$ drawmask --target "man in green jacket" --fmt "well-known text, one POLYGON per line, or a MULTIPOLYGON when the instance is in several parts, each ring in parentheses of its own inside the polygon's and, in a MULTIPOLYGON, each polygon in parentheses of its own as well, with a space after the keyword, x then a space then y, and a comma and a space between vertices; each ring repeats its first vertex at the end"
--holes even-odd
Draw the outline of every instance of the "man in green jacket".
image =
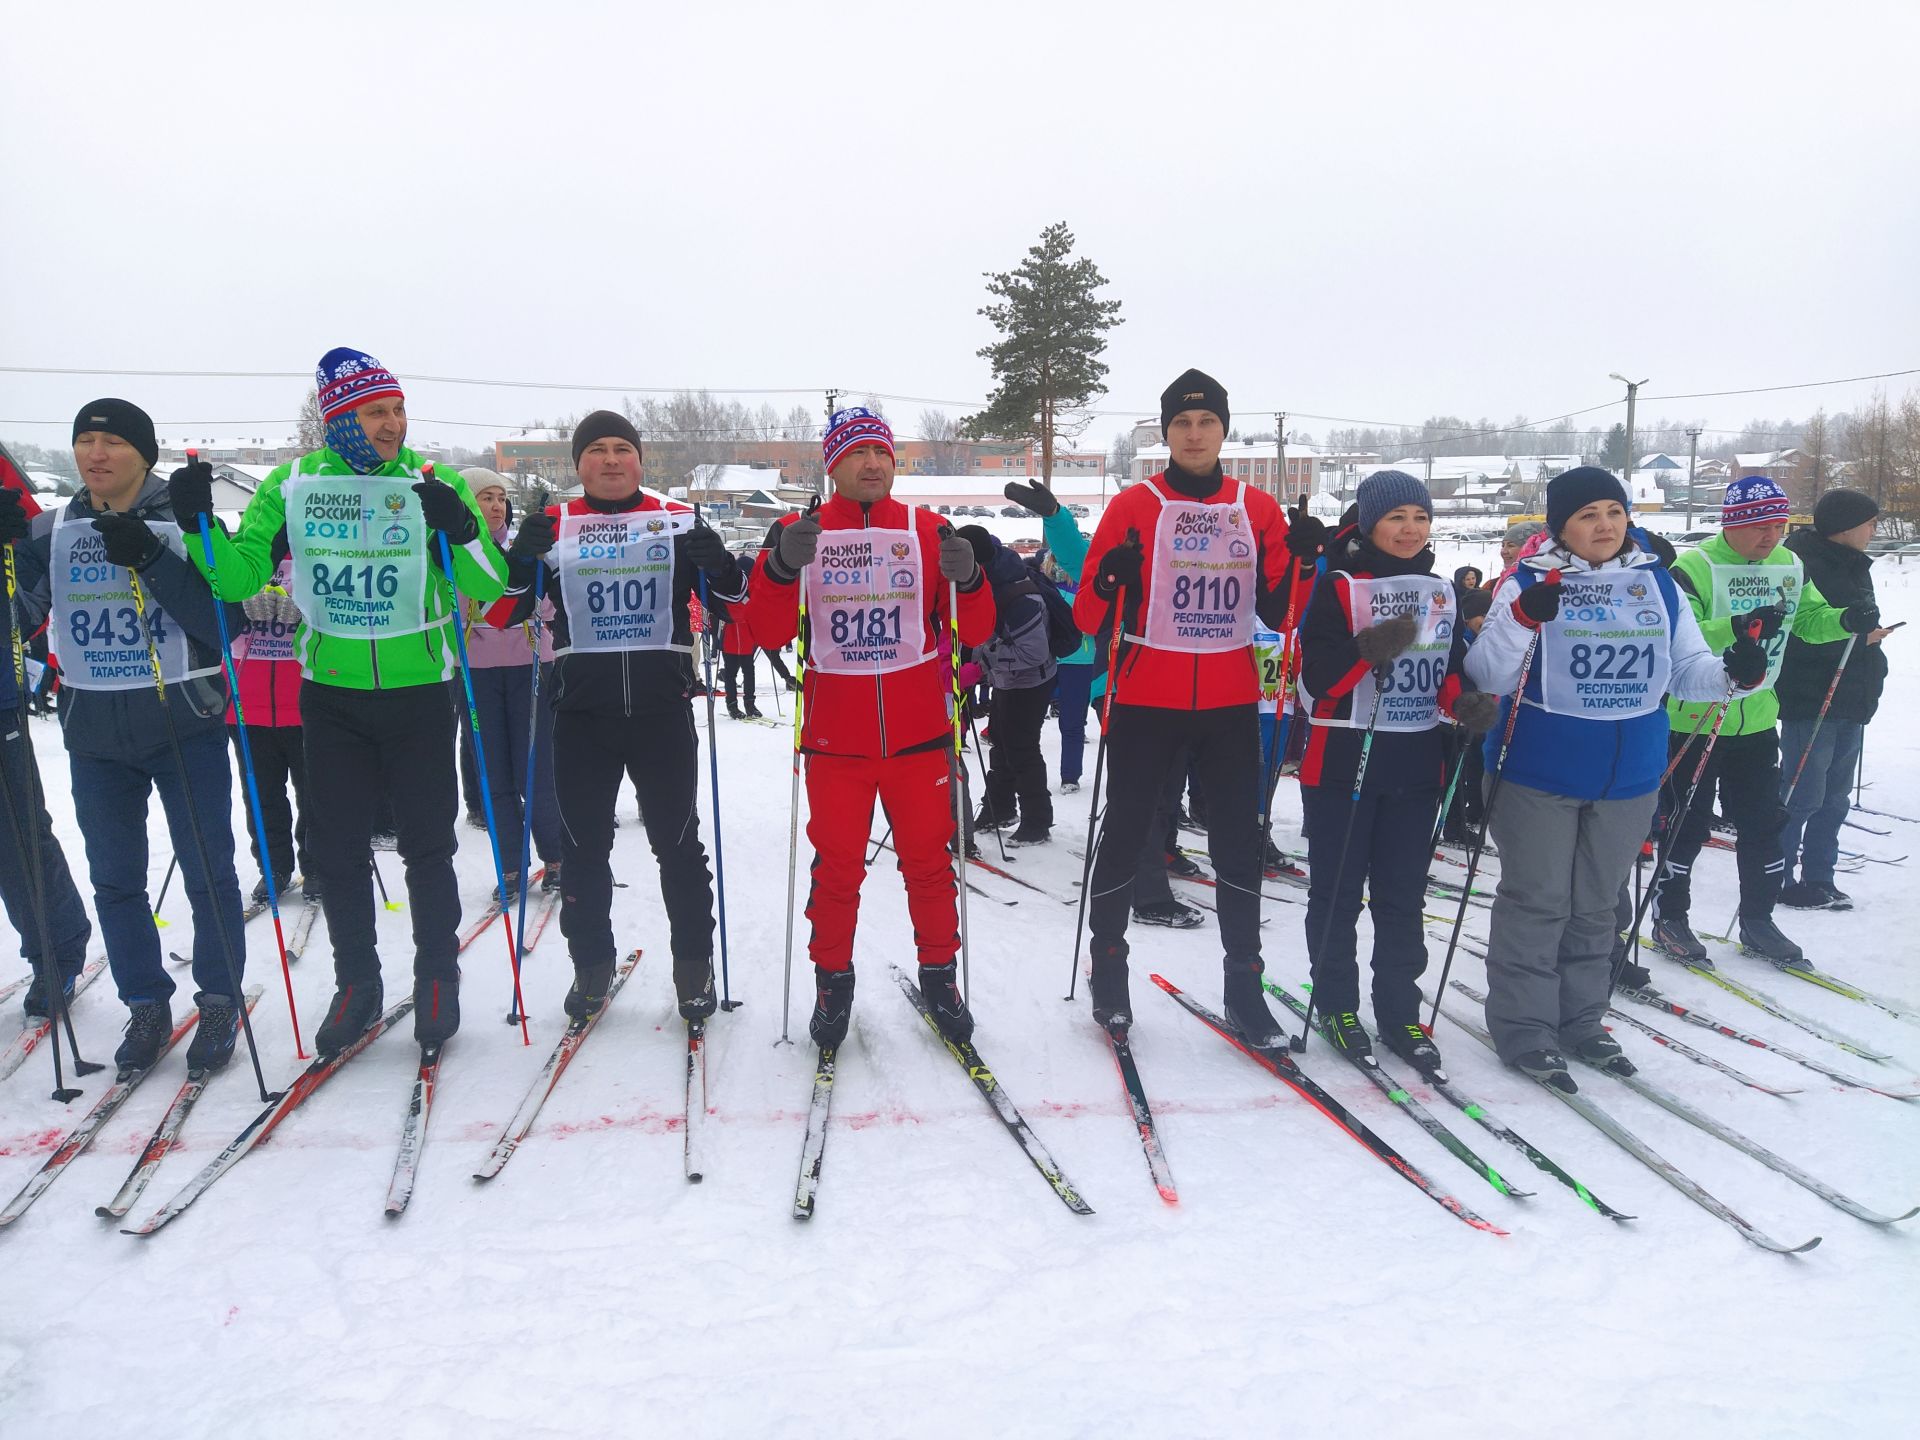
MULTIPOLYGON (((1789 635, 1819 645, 1874 628, 1879 614, 1872 605, 1835 609, 1806 578, 1799 557, 1782 545, 1791 511, 1789 499, 1774 481, 1757 475, 1732 482, 1725 491, 1721 533, 1675 560, 1672 574, 1685 592, 1709 647, 1724 651, 1739 633, 1756 633, 1769 658, 1763 683, 1731 701, 1704 775, 1656 880, 1653 941, 1671 954, 1698 964, 1711 962, 1688 922, 1691 869, 1709 835, 1716 790, 1722 815, 1738 829, 1739 939, 1743 949, 1782 965, 1805 965, 1804 953, 1772 921, 1783 878, 1776 682, 1789 635)), ((1668 701, 1672 751, 1705 745, 1714 725, 1711 705, 1668 701)), ((1661 814, 1670 818, 1698 763, 1698 749, 1675 764, 1661 800, 1661 814)))
MULTIPOLYGON (((392 374, 365 353, 338 347, 321 359, 316 378, 327 446, 271 471, 251 500, 232 539, 215 527, 209 580, 219 599, 242 601, 268 584, 280 555, 290 553, 302 622, 295 635, 310 794, 324 798, 309 817, 309 855, 331 932, 338 989, 314 1040, 323 1056, 344 1049, 380 1016, 384 995, 375 933, 370 852, 376 798, 390 798, 405 866, 414 937, 415 1035, 422 1048, 442 1045, 459 1027, 457 936, 461 910, 453 861, 458 790, 454 749, 455 721, 448 685, 458 659, 448 621, 454 613, 452 586, 441 568, 438 537, 446 537, 460 593, 485 603, 503 594, 507 570, 459 473, 426 464, 407 447, 404 395, 392 374)), ((211 509, 211 468, 196 460, 172 475, 171 498, 181 524, 191 532, 211 509)), ((195 563, 207 570, 201 546, 188 546, 195 563)))

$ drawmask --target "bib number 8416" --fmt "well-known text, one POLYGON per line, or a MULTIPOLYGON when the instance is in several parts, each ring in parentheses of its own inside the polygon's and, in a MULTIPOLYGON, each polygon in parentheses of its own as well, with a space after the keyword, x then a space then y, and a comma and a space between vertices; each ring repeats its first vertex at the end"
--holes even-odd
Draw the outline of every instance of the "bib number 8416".
POLYGON ((353 566, 347 563, 333 568, 323 563, 313 565, 312 576, 314 594, 319 596, 338 595, 343 597, 394 598, 399 588, 398 566, 393 564, 353 566))

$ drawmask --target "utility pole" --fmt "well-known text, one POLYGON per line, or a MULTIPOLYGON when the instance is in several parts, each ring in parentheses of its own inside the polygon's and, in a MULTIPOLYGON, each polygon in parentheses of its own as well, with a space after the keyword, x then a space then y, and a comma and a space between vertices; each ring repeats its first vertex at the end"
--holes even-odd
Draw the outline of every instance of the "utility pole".
POLYGON ((1627 410, 1625 424, 1626 453, 1623 466, 1624 474, 1623 479, 1630 501, 1632 497, 1632 477, 1635 459, 1634 452, 1635 409, 1638 388, 1647 383, 1646 379, 1637 382, 1629 381, 1622 375, 1615 373, 1608 376, 1626 385, 1627 397, 1627 410))
POLYGON ((1275 412, 1276 429, 1277 469, 1273 493, 1283 506, 1288 498, 1286 479, 1285 432, 1286 412, 1275 412))
MULTIPOLYGON (((831 427, 833 417, 836 412, 841 391, 834 388, 830 388, 825 391, 825 407, 828 427, 831 427)), ((823 499, 828 492, 829 481, 823 467, 820 479, 818 493, 823 499)))
POLYGON ((1686 527, 1690 532, 1693 528, 1694 493, 1695 471, 1698 439, 1702 432, 1700 428, 1688 428, 1687 433, 1689 440, 1688 491, 1686 527))

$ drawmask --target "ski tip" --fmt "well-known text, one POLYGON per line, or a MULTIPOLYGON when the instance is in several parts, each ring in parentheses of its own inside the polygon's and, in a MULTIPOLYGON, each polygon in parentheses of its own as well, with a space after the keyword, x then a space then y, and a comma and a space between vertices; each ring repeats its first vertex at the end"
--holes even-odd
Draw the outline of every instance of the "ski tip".
POLYGON ((1822 1242, 1823 1237, 1817 1235, 1801 1245, 1788 1248, 1784 1253, 1791 1254, 1804 1254, 1818 1247, 1822 1242))
POLYGON ((109 1206, 95 1206, 95 1213, 98 1218, 113 1220, 124 1218, 124 1212, 115 1210, 109 1206))
POLYGON ((692 1184, 700 1184, 704 1178, 704 1172, 700 1171, 688 1171, 686 1174, 687 1181, 692 1184))

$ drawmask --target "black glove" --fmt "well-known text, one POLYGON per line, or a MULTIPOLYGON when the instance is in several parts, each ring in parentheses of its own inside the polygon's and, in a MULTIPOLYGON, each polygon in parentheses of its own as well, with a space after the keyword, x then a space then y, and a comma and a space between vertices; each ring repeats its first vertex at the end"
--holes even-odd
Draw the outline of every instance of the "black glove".
POLYGON ((0 544, 6 544, 25 538, 30 530, 30 517, 26 514, 20 492, 8 487, 0 486, 0 544))
POLYGON ((200 515, 213 515, 211 488, 214 478, 212 468, 207 462, 196 457, 172 473, 169 482, 169 500, 175 519, 185 531, 197 530, 200 515))
POLYGON ((1881 616, 1877 606, 1871 603, 1862 603, 1849 606, 1842 612, 1842 625, 1848 631, 1855 634, 1866 633, 1880 626, 1881 616))
POLYGON ((1418 623, 1412 614, 1396 615, 1355 632, 1354 641, 1362 660, 1374 668, 1390 664, 1417 639, 1418 623))
POLYGON ((1026 508, 1044 519, 1056 514, 1060 508, 1060 503, 1047 487, 1037 483, 1009 482, 1002 491, 1009 501, 1026 508))
POLYGON ((107 511, 92 521, 94 529, 102 536, 107 557, 113 564, 137 571, 152 563, 164 547, 164 543, 142 518, 127 513, 107 511))
POLYGON ((1130 529, 1125 541, 1110 548, 1102 558, 1094 582, 1095 593, 1102 598, 1111 600, 1121 588, 1125 588, 1137 591, 1142 581, 1144 555, 1138 531, 1130 529))
POLYGON ((509 547, 509 556, 516 559, 536 559, 549 553, 557 543, 558 519, 542 508, 533 512, 524 520, 509 547))
POLYGON ((971 541, 944 523, 939 530, 938 564, 942 577, 963 587, 972 586, 980 567, 971 541))
POLYGON ((1469 735, 1481 735, 1492 729, 1498 718, 1499 700, 1497 696, 1479 691, 1464 691, 1455 698, 1452 707, 1453 718, 1469 735))
POLYGON ((1670 567, 1678 556, 1675 548, 1659 533, 1651 531, 1643 531, 1649 552, 1656 556, 1662 565, 1670 567))
POLYGON ((790 577, 796 577, 814 560, 822 527, 811 509, 781 528, 774 558, 782 572, 790 577))
POLYGON ((718 533, 706 524, 696 524, 685 536, 685 554, 698 568, 710 574, 725 572, 732 557, 718 533))
POLYGON ((1524 588, 1512 603, 1513 611, 1522 624, 1535 629, 1557 616, 1561 595, 1560 571, 1555 570, 1547 579, 1524 588))
POLYGON ((1302 496, 1293 508, 1286 512, 1288 531, 1286 538, 1287 547, 1293 555, 1304 561, 1314 560, 1320 555, 1327 541, 1327 528, 1323 522, 1309 513, 1306 497, 1302 496))
POLYGON ((1733 645, 1723 653, 1723 666, 1737 687, 1748 689, 1758 686, 1765 678, 1768 667, 1768 656, 1760 642, 1751 635, 1743 632, 1736 639, 1733 645))
POLYGON ((453 487, 429 473, 425 478, 411 487, 420 499, 426 524, 445 535, 450 545, 459 546, 469 543, 478 537, 480 530, 478 518, 453 487))
POLYGON ((1770 640, 1778 635, 1785 621, 1785 612, 1777 603, 1753 609, 1736 618, 1736 629, 1743 634, 1752 634, 1760 641, 1770 640), (1757 624, 1757 632, 1752 628, 1757 624))

